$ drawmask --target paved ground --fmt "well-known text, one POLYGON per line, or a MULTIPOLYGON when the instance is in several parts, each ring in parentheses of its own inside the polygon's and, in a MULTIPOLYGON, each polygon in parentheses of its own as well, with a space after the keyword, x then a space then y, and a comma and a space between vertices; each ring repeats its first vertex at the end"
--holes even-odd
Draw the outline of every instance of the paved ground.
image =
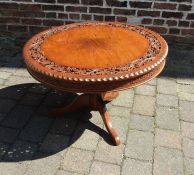
POLYGON ((0 43, 0 141, 0 175, 41 175, 45 174, 50 175, 75 175, 79 174, 100 175, 182 175, 194 175, 194 63, 194 49, 189 45, 171 44, 170 48, 169 61, 162 75, 146 84, 134 89, 128 90, 121 93, 119 98, 112 102, 108 107, 112 117, 112 121, 122 140, 122 144, 118 147, 113 146, 107 134, 99 114, 95 112, 80 111, 72 114, 68 114, 69 118, 54 118, 48 116, 47 111, 53 107, 70 102, 77 94, 61 93, 45 87, 33 79, 23 67, 23 63, 21 57, 21 48, 14 41, 1 38, 0 43))

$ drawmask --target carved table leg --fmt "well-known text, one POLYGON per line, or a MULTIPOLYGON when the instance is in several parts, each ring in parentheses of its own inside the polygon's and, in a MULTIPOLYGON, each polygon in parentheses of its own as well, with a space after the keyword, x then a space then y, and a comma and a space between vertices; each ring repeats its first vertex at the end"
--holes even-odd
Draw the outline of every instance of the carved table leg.
POLYGON ((57 108, 53 109, 51 112, 52 115, 59 116, 63 116, 65 113, 74 111, 83 107, 87 107, 92 110, 98 110, 101 115, 107 130, 110 134, 115 144, 118 145, 121 143, 118 135, 114 128, 113 128, 111 123, 109 114, 106 108, 106 107, 105 103, 111 101, 118 96, 118 92, 107 92, 109 93, 95 94, 83 94, 79 96, 70 104, 65 107, 57 108))
POLYGON ((115 144, 118 145, 121 143, 120 139, 116 131, 112 126, 110 119, 110 116, 105 105, 103 106, 104 105, 100 106, 99 107, 99 111, 101 115, 107 130, 110 134, 115 144))

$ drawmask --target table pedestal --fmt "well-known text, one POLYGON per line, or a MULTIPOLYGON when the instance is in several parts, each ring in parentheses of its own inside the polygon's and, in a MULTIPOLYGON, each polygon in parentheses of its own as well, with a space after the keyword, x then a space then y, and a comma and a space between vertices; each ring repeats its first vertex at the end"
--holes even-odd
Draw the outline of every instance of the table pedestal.
POLYGON ((118 92, 105 92, 107 93, 95 94, 83 94, 79 96, 70 104, 65 107, 57 108, 53 109, 51 113, 56 116, 62 116, 66 113, 68 112, 72 112, 78 109, 85 107, 89 108, 91 110, 99 111, 100 114, 108 131, 112 138, 115 144, 115 145, 119 145, 121 142, 119 137, 115 129, 113 128, 111 123, 109 114, 106 107, 106 104, 116 98, 119 94, 118 92))

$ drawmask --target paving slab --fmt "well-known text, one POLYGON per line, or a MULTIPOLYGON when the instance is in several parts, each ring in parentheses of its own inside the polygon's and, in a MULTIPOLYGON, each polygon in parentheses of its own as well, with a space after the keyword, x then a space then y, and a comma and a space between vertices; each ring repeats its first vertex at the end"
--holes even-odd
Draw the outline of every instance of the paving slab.
POLYGON ((4 155, 7 153, 10 146, 9 144, 4 143, 0 142, 0 162, 2 160, 4 155))
POLYGON ((153 143, 154 135, 152 133, 148 132, 134 130, 130 130, 128 135, 126 148, 125 150, 125 154, 127 157, 134 158, 142 160, 152 160, 153 156, 153 143), (146 148, 145 150, 145 146, 146 144, 146 148))
POLYGON ((156 175, 162 175, 166 174, 173 175, 182 175, 184 174, 183 169, 183 156, 181 151, 174 149, 167 148, 161 147, 157 147, 155 151, 154 157, 153 174, 156 175))
POLYGON ((42 116, 34 116, 25 127, 22 131, 19 136, 20 139, 28 141, 37 142, 41 142, 47 133, 51 124, 53 120, 54 119, 42 116))
POLYGON ((111 106, 108 110, 110 114, 110 116, 117 116, 125 118, 129 118, 130 114, 130 109, 125 107, 115 106, 111 106))
POLYGON ((138 130, 147 131, 153 132, 154 130, 154 118, 152 117, 145 116, 136 114, 132 114, 134 115, 131 115, 130 119, 130 123, 129 125, 130 129, 134 129, 138 130))
POLYGON ((16 175, 16 174, 20 175, 24 175, 26 171, 27 167, 27 165, 23 163, 19 163, 11 162, 13 163, 8 162, 10 163, 6 162, 1 162, 0 165, 0 175, 16 175))
POLYGON ((157 105, 163 106, 174 107, 178 107, 178 97, 176 96, 164 94, 157 94, 157 105))
POLYGON ((183 141, 183 151, 185 156, 192 158, 194 158, 194 140, 188 139, 189 138, 184 138, 183 141))
POLYGON ((171 130, 156 129, 155 134, 155 145, 158 146, 163 146, 171 148, 174 148, 181 149, 181 136, 180 132, 170 131, 171 130))
POLYGON ((194 107, 194 102, 184 101, 180 101, 180 105, 179 108, 180 112, 180 116, 182 120, 190 122, 194 122, 194 114, 193 116, 194 112, 194 108, 193 105, 194 107))
POLYGON ((5 161, 14 162, 21 161, 30 160, 32 159, 38 147, 38 145, 33 143, 21 141, 17 140, 13 145, 8 151, 6 155, 5 154, 4 159, 5 161))
POLYGON ((155 105, 155 98, 150 96, 136 95, 135 95, 133 108, 133 112, 138 114, 145 115, 153 116, 154 115, 155 105))
POLYGON ((96 150, 95 155, 95 160, 111 163, 112 163, 120 165, 122 162, 123 156, 124 156, 123 152, 124 152, 125 145, 122 144, 118 146, 113 146, 107 143, 103 140, 101 141, 100 141, 96 150))
POLYGON ((23 128, 30 118, 34 113, 35 112, 35 108, 31 106, 17 105, 16 105, 14 109, 6 116, 2 123, 2 125, 7 126, 13 128, 23 128))
POLYGON ((119 94, 119 96, 110 103, 117 106, 119 106, 127 107, 131 108, 133 103, 134 91, 130 89, 130 90, 121 91, 119 94))
POLYGON ((194 159, 189 158, 185 157, 184 159, 185 171, 185 175, 193 175, 194 169, 194 165, 193 167, 194 163, 194 159))
POLYGON ((69 145, 70 137, 61 135, 47 134, 47 135, 44 140, 42 144, 40 145, 39 150, 40 152, 47 153, 51 153, 55 154, 59 152, 64 151, 69 145))
POLYGON ((178 92, 178 96, 180 100, 182 100, 194 102, 194 94, 185 92, 178 92))
POLYGON ((193 139, 194 139, 194 123, 191 123, 182 121, 181 124, 182 131, 182 135, 183 137, 187 137, 193 139))
POLYGON ((144 84, 146 85, 142 85, 135 88, 135 92, 136 94, 145 95, 154 96, 156 93, 156 88, 157 87, 148 85, 144 84))
POLYGON ((87 174, 89 173, 89 169, 92 163, 93 157, 94 157, 94 153, 92 151, 88 151, 75 148, 72 148, 68 149, 67 153, 63 158, 61 165, 61 167, 64 171, 65 170, 78 173, 83 173, 87 174))
POLYGON ((88 174, 93 175, 105 175, 109 174, 114 175, 120 175, 120 167, 117 165, 109 164, 107 163, 94 161, 91 167, 90 173, 88 174))
POLYGON ((169 79, 159 78, 157 80, 157 91, 158 93, 167 94, 176 95, 177 93, 177 87, 176 80, 169 79))
POLYGON ((0 125, 0 142, 11 143, 13 143, 18 135, 19 134, 19 130, 5 127, 1 127, 0 125))
POLYGON ((156 126, 162 129, 166 129, 178 131, 180 130, 180 128, 179 113, 178 109, 174 109, 169 107, 163 107, 159 106, 158 108, 157 106, 156 113, 156 126))
POLYGON ((1 108, 0 109, 0 113, 7 113, 15 106, 16 102, 16 101, 8 99, 0 99, 0 104, 1 108))
POLYGON ((152 164, 149 162, 142 161, 128 158, 126 160, 125 158, 122 169, 122 173, 120 174, 125 175, 129 175, 129 173, 133 175, 152 175, 152 164))
POLYGON ((42 174, 52 175, 56 174, 56 173, 58 170, 60 166, 61 157, 58 155, 54 155, 42 158, 38 158, 39 157, 43 157, 40 152, 40 154, 35 155, 38 157, 36 159, 32 160, 25 173, 25 175, 44 175, 42 174))

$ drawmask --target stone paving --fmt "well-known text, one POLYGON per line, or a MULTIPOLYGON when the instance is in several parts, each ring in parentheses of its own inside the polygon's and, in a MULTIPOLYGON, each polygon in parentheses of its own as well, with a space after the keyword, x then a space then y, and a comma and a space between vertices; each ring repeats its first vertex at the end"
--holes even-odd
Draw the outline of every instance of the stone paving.
POLYGON ((194 175, 194 62, 194 48, 190 45, 176 44, 170 44, 170 48, 169 59, 164 71, 159 77, 139 87, 121 92, 118 98, 108 105, 113 125, 119 133, 122 143, 120 146, 113 146, 98 112, 78 111, 70 114, 66 114, 66 118, 61 118, 49 117, 48 112, 51 108, 69 103, 77 94, 59 92, 44 86, 32 78, 23 66, 21 54, 21 46, 17 46, 13 40, 4 38, 0 40, 0 108, 0 175, 78 175, 82 174, 91 175, 190 175, 194 175))

